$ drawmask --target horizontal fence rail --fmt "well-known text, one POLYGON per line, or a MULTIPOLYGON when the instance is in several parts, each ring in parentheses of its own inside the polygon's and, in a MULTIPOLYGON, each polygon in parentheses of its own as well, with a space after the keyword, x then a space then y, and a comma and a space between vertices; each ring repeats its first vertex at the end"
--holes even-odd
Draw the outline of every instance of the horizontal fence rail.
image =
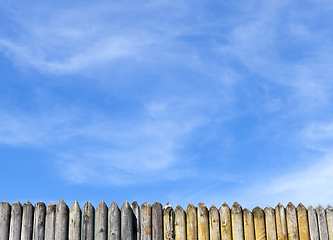
POLYGON ((56 206, 52 201, 46 206, 43 202, 39 202, 34 206, 28 201, 22 206, 20 202, 15 202, 11 205, 7 202, 0 203, 0 240, 115 240, 333 240, 333 208, 329 204, 325 210, 320 204, 315 208, 310 205, 307 209, 302 203, 295 207, 291 202, 285 207, 279 203, 275 208, 267 207, 263 209, 257 207, 252 210, 244 209, 237 203, 233 204, 231 208, 225 203, 218 209, 213 205, 208 209, 202 201, 196 208, 191 202, 185 210, 179 205, 174 209, 169 203, 163 207, 161 203, 156 202, 152 205, 144 202, 140 207, 135 200, 131 205, 125 200, 120 209, 115 201, 108 208, 104 200, 95 208, 89 201, 81 208, 76 200, 70 208, 61 199, 56 206))

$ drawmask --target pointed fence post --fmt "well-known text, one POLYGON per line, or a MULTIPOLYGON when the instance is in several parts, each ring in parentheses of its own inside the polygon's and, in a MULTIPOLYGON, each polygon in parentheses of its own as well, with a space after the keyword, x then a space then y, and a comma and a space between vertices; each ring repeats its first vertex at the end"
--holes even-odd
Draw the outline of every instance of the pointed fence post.
POLYGON ((58 203, 56 207, 56 212, 55 231, 55 240, 66 240, 68 239, 68 235, 69 217, 69 209, 67 205, 62 198, 58 203))
POLYGON ((254 219, 255 233, 256 240, 266 240, 266 234, 265 219, 264 212, 261 208, 257 206, 258 207, 254 208, 252 212, 253 212, 254 219))
POLYGON ((328 205, 326 209, 326 213, 327 223, 329 239, 332 240, 333 240, 333 209, 331 205, 328 205))
POLYGON ((209 239, 209 213, 207 208, 205 204, 201 202, 198 205, 197 209, 198 225, 198 240, 204 240, 209 239))
POLYGON ((21 234, 21 240, 30 240, 32 239, 33 231, 33 222, 34 208, 32 204, 28 201, 23 205, 22 221, 21 234))
POLYGON ((133 214, 134 219, 133 220, 134 238, 135 240, 139 240, 141 239, 140 216, 140 208, 137 202, 138 201, 134 201, 131 205, 132 211, 133 209, 133 214))
POLYGON ((265 215, 266 233, 267 240, 277 240, 276 224, 275 219, 275 212, 273 208, 267 206, 264 210, 265 215))
POLYGON ((152 209, 150 204, 146 202, 141 205, 141 209, 140 213, 141 215, 140 219, 141 225, 141 240, 152 240, 152 209))
POLYGON ((120 210, 116 202, 114 201, 113 201, 109 209, 109 214, 108 233, 108 240, 121 240, 120 231, 121 233, 121 217, 120 210))
POLYGON ((54 240, 55 238, 55 228, 56 210, 56 205, 52 202, 50 202, 46 207, 45 225, 45 240, 54 240))
POLYGON ((167 203, 164 208, 163 211, 163 217, 164 229, 163 227, 164 233, 164 240, 174 240, 174 218, 173 209, 169 203, 167 203))
POLYGON ((34 217, 33 216, 34 221, 33 228, 33 240, 44 240, 45 230, 45 223, 46 211, 46 207, 44 203, 43 202, 39 202, 35 204, 34 217))
POLYGON ((22 215, 22 207, 21 203, 17 201, 12 204, 11 215, 10 225, 10 229, 9 240, 20 240, 21 236, 22 215))
POLYGON ((328 240, 328 235, 327 222, 324 208, 319 204, 316 209, 317 217, 318 221, 319 235, 320 240, 328 240))
POLYGON ((152 240, 163 240, 163 211, 162 204, 159 202, 155 202, 152 206, 152 240))
POLYGON ((308 217, 309 225, 310 239, 313 240, 319 240, 319 233, 317 220, 317 216, 316 211, 313 207, 314 206, 309 205, 308 210, 308 217))
POLYGON ((137 238, 137 234, 136 229, 132 228, 134 227, 133 220, 134 222, 134 214, 132 209, 127 200, 123 203, 123 204, 121 208, 121 240, 133 240, 137 238))
POLYGON ((277 233, 277 239, 280 240, 288 240, 288 236, 286 219, 285 210, 282 204, 280 202, 275 208, 276 227, 277 233))
POLYGON ((94 230, 95 214, 95 210, 93 205, 88 201, 87 201, 83 208, 82 215, 82 240, 94 240, 94 230))
POLYGON ((11 215, 11 208, 10 204, 6 201, 0 203, 0 220, 1 218, 0 225, 0 239, 3 240, 8 240, 9 238, 10 219, 11 215))
POLYGON ((76 199, 75 201, 72 205, 69 211, 69 240, 80 240, 81 238, 81 209, 76 199))
POLYGON ((209 212, 209 222, 210 230, 209 228, 210 236, 210 240, 220 240, 220 225, 219 212, 217 208, 214 205, 210 207, 209 212))
POLYGON ((235 202, 232 207, 231 210, 231 218, 232 224, 231 222, 232 230, 232 239, 235 240, 244 240, 243 227, 242 208, 237 202, 235 202))
POLYGON ((221 235, 221 239, 226 240, 232 240, 232 236, 231 217, 231 212, 229 206, 224 202, 220 208, 219 210, 220 216, 220 221, 221 235))
POLYGON ((186 215, 184 210, 179 204, 174 211, 175 217, 175 240, 186 240, 186 215))
POLYGON ((288 231, 288 240, 299 240, 298 227, 297 220, 296 209, 294 205, 290 202, 289 202, 286 208, 287 229, 288 231))
POLYGON ((195 206, 190 202, 186 210, 186 225, 187 239, 190 240, 196 240, 198 239, 197 220, 197 211, 195 206))
POLYGON ((299 230, 299 236, 300 240, 310 240, 309 226, 308 223, 307 211, 306 207, 302 204, 300 203, 297 208, 297 214, 299 230))
POLYGON ((247 240, 255 240, 255 235, 254 222, 253 215, 251 211, 245 208, 243 211, 244 229, 244 239, 247 240))
POLYGON ((102 200, 98 206, 97 205, 95 216, 95 240, 107 240, 107 233, 108 215, 108 210, 107 206, 103 200, 102 200))

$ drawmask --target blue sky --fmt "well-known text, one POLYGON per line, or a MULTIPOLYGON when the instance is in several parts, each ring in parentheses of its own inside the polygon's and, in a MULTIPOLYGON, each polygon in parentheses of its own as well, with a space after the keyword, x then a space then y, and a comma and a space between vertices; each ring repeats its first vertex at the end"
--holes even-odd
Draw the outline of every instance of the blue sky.
POLYGON ((120 204, 125 200, 152 203, 156 201, 186 206, 189 202, 220 206, 225 201, 230 205, 235 201, 248 208, 289 202, 318 205, 332 203, 333 197, 333 110, 332 88, 333 60, 332 1, 280 1, 195 1, 182 0, 92 1, 34 1, 0 0, 0 134, 1 186, 2 201, 58 201, 61 197, 70 205, 77 198, 81 206, 89 199, 95 206, 103 199, 109 206, 114 199, 120 204))

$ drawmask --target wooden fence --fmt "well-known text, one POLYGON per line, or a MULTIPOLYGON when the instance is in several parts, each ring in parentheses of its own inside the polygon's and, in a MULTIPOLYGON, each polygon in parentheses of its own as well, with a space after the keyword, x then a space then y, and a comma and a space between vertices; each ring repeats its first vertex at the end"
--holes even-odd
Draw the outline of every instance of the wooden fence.
POLYGON ((0 240, 69 240, 94 240, 222 240, 333 240, 333 209, 330 205, 325 209, 319 204, 315 209, 310 205, 307 210, 301 203, 297 208, 290 202, 285 208, 279 203, 275 208, 267 207, 263 209, 257 207, 252 210, 244 209, 237 203, 233 204, 231 208, 225 203, 218 209, 212 205, 209 210, 202 202, 196 208, 191 202, 187 207, 186 212, 179 204, 174 211, 170 203, 164 206, 156 201, 152 206, 148 203, 143 203, 140 208, 136 201, 130 204, 126 200, 120 209, 114 201, 109 208, 103 200, 95 209, 89 201, 84 206, 82 210, 76 200, 70 209, 62 199, 57 205, 51 202, 47 206, 42 202, 38 202, 34 207, 29 201, 22 206, 20 202, 15 202, 11 205, 7 202, 0 203, 0 240))

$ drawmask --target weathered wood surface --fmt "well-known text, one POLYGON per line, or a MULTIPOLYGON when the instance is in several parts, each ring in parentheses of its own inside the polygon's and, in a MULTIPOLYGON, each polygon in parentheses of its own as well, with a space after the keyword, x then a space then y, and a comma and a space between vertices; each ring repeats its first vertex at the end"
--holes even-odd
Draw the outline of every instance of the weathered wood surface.
POLYGON ((255 207, 257 208, 254 208, 252 212, 253 212, 254 220, 255 232, 255 236, 256 240, 266 240, 266 233, 265 220, 264 211, 259 207, 255 207))
POLYGON ((120 236, 121 230, 121 215, 120 210, 116 202, 114 201, 113 201, 109 209, 109 213, 108 232, 108 240, 121 240, 121 234, 120 236))
POLYGON ((209 212, 209 224, 210 240, 220 240, 220 227, 219 212, 217 208, 214 205, 210 207, 209 212))
POLYGON ((34 216, 33 233, 33 240, 44 240, 45 232, 45 223, 46 211, 46 207, 44 203, 43 202, 39 202, 35 204, 34 212, 34 216))
POLYGON ((332 240, 333 240, 333 207, 330 205, 328 205, 326 209, 326 215, 328 231, 329 239, 332 240))
POLYGON ((56 205, 52 202, 50 202, 46 207, 45 227, 45 240, 54 240, 55 238, 55 228, 56 210, 56 205))
POLYGON ((287 229, 288 233, 288 240, 299 240, 298 227, 297 220, 296 209, 294 205, 290 202, 289 202, 286 208, 287 229))
POLYGON ((207 208, 205 204, 201 202, 198 205, 197 209, 198 227, 198 239, 200 240, 204 240, 209 239, 209 213, 207 208))
POLYGON ((81 225, 82 231, 82 240, 94 240, 94 224, 95 214, 95 210, 92 204, 88 201, 84 206, 83 208, 82 215, 82 227, 81 225))
POLYGON ((12 204, 11 213, 10 227, 10 231, 9 240, 20 240, 21 236, 22 215, 22 207, 21 203, 17 201, 12 204))
POLYGON ((232 239, 235 240, 244 240, 243 227, 242 208, 237 202, 235 202, 232 207, 231 210, 231 217, 232 235, 232 239))
POLYGON ((33 224, 34 208, 32 204, 28 201, 23 205, 22 221, 21 232, 21 240, 30 240, 32 239, 33 231, 33 224))
POLYGON ((134 225, 133 227, 135 232, 134 235, 134 240, 140 240, 141 238, 141 231, 140 224, 141 226, 140 219, 140 208, 137 202, 138 201, 134 201, 131 205, 133 211, 134 217, 133 223, 134 225))
POLYGON ((161 203, 159 202, 155 202, 152 206, 152 240, 163 240, 163 208, 161 203))
POLYGON ((152 209, 150 204, 146 202, 141 205, 141 210, 140 212, 141 216, 140 220, 141 224, 141 239, 144 240, 152 240, 152 209))
POLYGON ((95 216, 95 240, 107 240, 107 234, 108 216, 108 208, 104 201, 102 200, 98 206, 97 205, 95 216))
POLYGON ((0 203, 0 240, 8 240, 9 238, 10 221, 11 213, 11 208, 10 204, 6 201, 0 203))
POLYGON ((186 211, 186 225, 187 239, 190 240, 197 240, 198 238, 197 219, 197 211, 195 206, 191 203, 188 204, 186 211))
POLYGON ((75 201, 72 205, 69 211, 69 240, 81 240, 81 209, 76 199, 75 201))
POLYGON ((317 216, 316 211, 313 207, 314 206, 309 205, 308 210, 308 217, 309 225, 310 239, 313 240, 319 240, 319 232, 317 220, 317 216))
POLYGON ((266 207, 264 210, 265 216, 266 232, 266 236, 267 240, 277 240, 276 226, 275 217, 275 211, 274 209, 270 207, 266 207))
POLYGON ((186 240, 186 215, 184 210, 179 204, 174 211, 175 219, 175 240, 186 240))
POLYGON ((286 217, 285 210, 282 204, 279 203, 276 207, 275 210, 276 225, 277 237, 278 240, 288 240, 288 236, 287 227, 286 217))
POLYGON ((299 236, 300 240, 310 240, 309 224, 308 223, 307 210, 305 206, 301 204, 299 204, 297 208, 297 213, 299 232, 299 236))
POLYGON ((174 240, 174 222, 173 209, 169 203, 167 203, 164 208, 163 211, 163 227, 164 240, 174 240))
POLYGON ((133 222, 135 218, 134 219, 134 214, 132 209, 127 200, 123 203, 123 204, 121 208, 121 240, 131 240, 136 239, 137 233, 136 229, 134 229, 135 224, 134 226, 133 222))
POLYGON ((229 206, 224 202, 220 208, 219 210, 220 218, 221 239, 224 240, 232 240, 232 236, 231 217, 231 212, 229 206))
POLYGON ((319 204, 316 209, 318 223, 319 235, 320 240, 328 240, 328 235, 327 222, 326 218, 325 209, 319 204))
POLYGON ((68 235, 69 217, 69 209, 67 205, 62 198, 58 203, 56 207, 56 212, 55 231, 55 240, 66 240, 68 239, 68 235))
POLYGON ((244 239, 247 240, 255 240, 255 235, 254 222, 253 215, 251 211, 245 208, 243 211, 244 230, 244 239))

